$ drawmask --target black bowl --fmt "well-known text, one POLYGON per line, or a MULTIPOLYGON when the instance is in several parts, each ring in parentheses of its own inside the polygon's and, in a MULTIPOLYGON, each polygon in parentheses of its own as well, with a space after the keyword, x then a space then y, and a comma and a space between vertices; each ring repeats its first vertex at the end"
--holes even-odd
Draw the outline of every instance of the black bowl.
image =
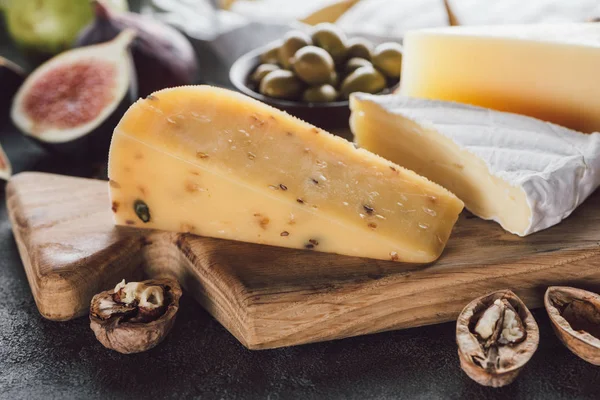
POLYGON ((348 100, 323 103, 309 103, 278 99, 263 95, 251 89, 247 84, 249 76, 260 63, 260 56, 266 49, 271 47, 274 44, 272 44, 250 51, 236 60, 230 69, 229 78, 236 89, 245 94, 281 110, 285 111, 309 123, 327 130, 348 129, 348 123, 350 115, 349 103, 348 100))

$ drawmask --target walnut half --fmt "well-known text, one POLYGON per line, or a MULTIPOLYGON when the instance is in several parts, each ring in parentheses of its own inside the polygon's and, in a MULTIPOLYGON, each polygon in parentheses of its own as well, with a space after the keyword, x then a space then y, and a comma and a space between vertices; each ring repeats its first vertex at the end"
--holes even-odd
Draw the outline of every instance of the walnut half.
POLYGON ((511 383, 536 350, 539 342, 539 332, 537 324, 529 311, 522 301, 511 290, 500 290, 475 299, 464 308, 457 320, 456 337, 461 368, 475 381, 486 386, 499 387, 511 383))
POLYGON ((555 332, 562 342, 575 354, 587 362, 600 366, 600 295, 592 292, 570 287, 559 287, 555 286, 547 289, 544 299, 544 303, 555 332))
POLYGON ((179 300, 182 294, 181 288, 175 279, 155 279, 141 282, 135 282, 125 283, 124 279, 114 289, 102 292, 93 297, 90 308, 90 326, 99 341, 106 347, 125 354, 141 352, 154 347, 164 339, 172 327, 179 307, 179 300))

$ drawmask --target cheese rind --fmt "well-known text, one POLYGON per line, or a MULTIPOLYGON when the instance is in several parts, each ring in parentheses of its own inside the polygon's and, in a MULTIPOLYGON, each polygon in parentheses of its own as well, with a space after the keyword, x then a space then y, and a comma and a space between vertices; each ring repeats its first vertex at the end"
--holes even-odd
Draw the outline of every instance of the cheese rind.
POLYGON ((200 86, 169 89, 155 93, 148 99, 140 100, 130 108, 115 130, 109 157, 110 192, 116 224, 193 233, 207 236, 294 248, 309 249, 363 257, 412 262, 431 262, 440 255, 463 206, 462 202, 444 188, 362 149, 355 149, 350 143, 245 96, 222 89, 200 86), (144 222, 135 214, 134 205, 140 199, 149 208, 150 221, 144 222))
POLYGON ((457 103, 420 99, 394 95, 382 96, 356 94, 351 97, 351 125, 357 144, 415 171, 444 186, 464 201, 468 209, 482 218, 495 220, 510 232, 524 236, 555 225, 565 218, 600 185, 600 133, 583 134, 557 125, 520 115, 500 112, 457 103))
POLYGON ((399 93, 406 96, 453 101, 532 116, 586 133, 600 131, 600 80, 597 75, 600 64, 600 24, 580 23, 576 24, 545 24, 500 26, 436 28, 410 32, 405 36, 401 87, 399 93))

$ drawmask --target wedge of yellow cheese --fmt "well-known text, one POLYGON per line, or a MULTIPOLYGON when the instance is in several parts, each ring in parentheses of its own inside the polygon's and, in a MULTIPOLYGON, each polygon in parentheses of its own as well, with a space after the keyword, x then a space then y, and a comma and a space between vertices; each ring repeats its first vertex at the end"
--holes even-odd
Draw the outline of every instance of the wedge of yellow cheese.
POLYGON ((213 237, 301 249, 307 249, 363 257, 420 263, 432 262, 441 254, 463 205, 452 193, 420 176, 324 131, 250 98, 227 90, 204 86, 190 86, 163 90, 135 103, 124 116, 114 132, 109 157, 110 196, 116 224, 198 234, 213 237))
POLYGON ((587 133, 600 131, 600 23, 572 23, 568 24, 539 24, 500 26, 434 28, 410 32, 405 36, 400 94, 413 97, 454 101, 531 116, 587 133))

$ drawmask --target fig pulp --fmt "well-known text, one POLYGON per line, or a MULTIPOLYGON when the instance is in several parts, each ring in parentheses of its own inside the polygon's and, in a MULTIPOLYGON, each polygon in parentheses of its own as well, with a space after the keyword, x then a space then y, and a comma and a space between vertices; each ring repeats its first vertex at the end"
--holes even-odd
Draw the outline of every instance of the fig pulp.
POLYGON ((15 96, 11 111, 11 118, 15 125, 26 135, 44 146, 75 158, 106 157, 113 130, 121 116, 136 98, 135 79, 131 60, 127 49, 135 35, 134 31, 126 30, 111 42, 65 52, 49 60, 34 71, 25 81, 15 96))
POLYGON ((0 57, 0 123, 4 123, 6 117, 13 97, 24 80, 25 74, 23 70, 18 66, 10 61, 0 57))
MULTIPOLYGON (((11 0, 6 3, 6 20, 9 33, 13 39, 31 60, 37 63, 71 47, 81 29, 93 20, 93 9, 89 0, 11 0)), ((104 0, 107 6, 117 10, 127 10, 127 0, 104 0)))
POLYGON ((197 72, 197 61, 193 48, 185 36, 175 29, 162 23, 134 13, 113 13, 100 2, 95 2, 96 20, 82 31, 76 42, 76 46, 84 46, 104 42, 112 39, 125 29, 132 29, 136 31, 136 37, 131 47, 132 54, 136 71, 139 96, 144 97, 163 88, 186 85, 193 83, 197 72))

